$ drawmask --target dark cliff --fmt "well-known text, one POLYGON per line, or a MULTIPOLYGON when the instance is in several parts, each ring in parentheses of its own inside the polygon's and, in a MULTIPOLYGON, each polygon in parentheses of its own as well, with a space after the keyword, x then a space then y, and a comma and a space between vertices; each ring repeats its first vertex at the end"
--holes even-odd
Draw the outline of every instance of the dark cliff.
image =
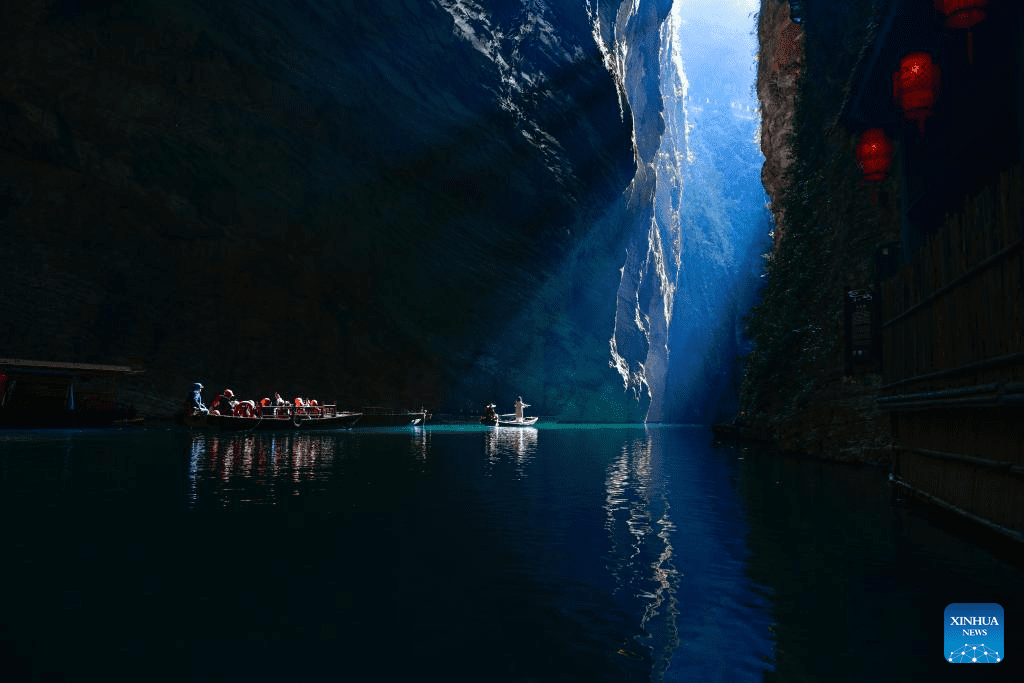
POLYGON ((891 444, 887 418, 874 406, 874 391, 880 384, 878 372, 850 373, 844 358, 844 299, 847 292, 875 288, 874 256, 877 245, 898 238, 898 221, 888 194, 879 202, 876 191, 861 179, 854 160, 855 134, 839 122, 839 112, 848 93, 854 68, 871 38, 872 0, 842 4, 799 3, 797 16, 791 16, 790 3, 764 0, 759 17, 760 59, 758 73, 758 89, 762 110, 762 147, 766 160, 762 174, 775 219, 775 245, 769 261, 767 282, 760 304, 752 311, 750 331, 755 347, 748 359, 740 398, 745 421, 756 433, 776 440, 782 447, 845 459, 885 458, 891 444))
POLYGON ((761 107, 761 126, 760 143, 765 159, 761 174, 762 182, 770 198, 775 222, 774 238, 776 246, 781 239, 786 221, 782 209, 781 199, 792 158, 790 146, 793 129, 794 105, 804 59, 803 49, 804 35, 798 17, 792 17, 789 1, 762 3, 757 25, 759 52, 756 87, 761 107))
MULTIPOLYGON (((468 398, 449 395, 456 377, 465 379, 481 351, 493 345, 532 296, 549 293, 554 310, 573 309, 554 344, 571 372, 575 337, 600 339, 606 356, 609 330, 594 331, 594 320, 614 316, 615 259, 624 226, 608 219, 633 171, 629 123, 594 40, 585 6, 512 2, 492 4, 487 25, 474 26, 462 3, 256 3, 36 1, 6 6, 0 19, 0 219, 4 234, 0 355, 77 362, 132 362, 147 371, 129 393, 144 411, 168 412, 193 380, 251 395, 281 390, 348 404, 423 404, 438 409, 481 398, 496 385, 486 383, 468 398), (592 283, 567 288, 551 278, 563 269, 599 269, 592 283), (581 246, 591 230, 600 233, 600 246, 581 246)), ((550 391, 548 411, 563 408, 567 392, 550 391)))
POLYGON ((954 506, 1019 530, 1024 528, 1020 511, 995 516, 988 507, 1000 496, 1019 495, 1005 477, 1021 468, 1019 442, 1011 425, 1020 418, 1016 384, 1022 376, 1019 321, 1024 303, 1019 277, 1022 229, 1020 170, 1024 120, 1024 15, 1018 3, 999 0, 988 2, 969 36, 930 0, 862 0, 846 2, 762 0, 759 23, 760 61, 758 86, 763 114, 764 181, 771 197, 777 232, 762 299, 749 318, 753 344, 741 392, 741 420, 750 433, 774 440, 783 447, 845 460, 890 460, 916 486, 954 506), (927 108, 911 111, 894 97, 894 75, 907 55, 924 54, 938 66, 927 108), (881 181, 868 179, 857 162, 857 143, 865 131, 882 131, 895 151, 881 181), (970 495, 937 488, 954 477, 977 482, 970 495), (792 45, 802 45, 801 57, 794 63, 792 45))

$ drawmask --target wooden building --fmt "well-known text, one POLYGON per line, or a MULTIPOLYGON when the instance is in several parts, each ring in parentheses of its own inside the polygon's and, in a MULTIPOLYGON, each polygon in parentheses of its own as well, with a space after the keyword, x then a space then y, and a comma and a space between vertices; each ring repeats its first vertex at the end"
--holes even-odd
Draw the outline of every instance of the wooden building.
POLYGON ((0 427, 67 427, 111 425, 133 420, 136 416, 133 407, 122 401, 119 392, 119 379, 139 371, 127 366, 56 362, 0 358, 0 427))
POLYGON ((880 129, 893 142, 889 186, 897 188, 901 237, 899 245, 887 245, 879 269, 882 388, 876 402, 891 415, 895 441, 894 482, 920 496, 1017 539, 1024 540, 1024 175, 1024 4, 1016 0, 893 0, 882 4, 877 31, 859 65, 842 121, 854 133, 880 129))

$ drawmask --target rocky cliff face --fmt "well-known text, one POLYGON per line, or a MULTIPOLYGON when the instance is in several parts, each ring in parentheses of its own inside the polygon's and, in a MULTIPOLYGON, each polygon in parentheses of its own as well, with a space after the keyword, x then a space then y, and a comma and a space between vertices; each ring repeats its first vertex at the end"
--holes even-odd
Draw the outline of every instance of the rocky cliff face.
POLYGON ((614 48, 615 68, 621 87, 629 101, 634 117, 634 153, 637 171, 626 193, 627 221, 632 228, 618 291, 614 334, 610 338, 612 362, 622 378, 624 389, 630 392, 647 418, 653 404, 658 420, 668 362, 668 338, 675 277, 671 265, 666 266, 667 252, 665 245, 679 226, 659 226, 654 217, 654 203, 657 190, 657 158, 666 130, 666 119, 662 88, 682 87, 677 75, 664 84, 660 58, 666 42, 660 34, 672 8, 672 0, 653 0, 647 2, 621 3, 613 27, 611 44, 614 48))
POLYGON ((625 388, 638 398, 648 421, 706 423, 719 417, 720 396, 733 395, 735 360, 743 344, 739 320, 750 304, 761 250, 765 249, 764 195, 758 179, 762 158, 753 141, 756 128, 755 104, 749 90, 754 45, 748 34, 748 17, 733 4, 710 2, 623 2, 615 26, 617 71, 634 115, 636 174, 627 193, 627 209, 633 225, 622 268, 611 347, 613 361, 625 388))
POLYGON ((787 170, 791 164, 790 137, 793 132, 794 103, 804 59, 804 34, 801 26, 793 21, 787 0, 762 0, 757 27, 759 50, 757 77, 757 93, 762 108, 760 141, 765 160, 761 174, 762 183, 769 196, 775 223, 774 237, 776 246, 784 233, 786 221, 779 201, 785 188, 787 170))
POLYGON ((875 2, 860 0, 839 4, 822 1, 800 3, 805 18, 800 25, 793 24, 786 2, 762 0, 758 31, 760 51, 757 86, 762 112, 761 148, 766 156, 762 176, 775 219, 775 244, 762 299, 750 316, 754 350, 748 359, 741 398, 744 421, 752 433, 775 440, 781 447, 846 460, 876 460, 887 456, 892 440, 888 420, 872 400, 881 382, 877 367, 853 371, 845 362, 844 298, 850 290, 876 290, 878 273, 874 258, 877 246, 899 238, 896 202, 891 200, 894 180, 876 186, 865 182, 855 160, 856 131, 847 130, 838 120, 857 63, 864 51, 874 19, 875 2))
MULTIPOLYGON (((137 362, 148 370, 134 394, 146 407, 171 408, 194 379, 247 394, 300 393, 353 405, 417 403, 443 408, 450 388, 534 294, 542 288, 619 198, 632 172, 630 122, 596 43, 586 6, 513 1, 479 5, 468 1, 245 3, 75 0, 30 0, 6 5, 0 16, 0 223, 4 232, 0 356, 88 362, 137 362)), ((566 338, 589 333, 590 320, 568 319, 566 338)), ((599 269, 595 289, 614 288, 617 274, 599 269)), ((602 233, 611 250, 622 240, 614 222, 602 233)))

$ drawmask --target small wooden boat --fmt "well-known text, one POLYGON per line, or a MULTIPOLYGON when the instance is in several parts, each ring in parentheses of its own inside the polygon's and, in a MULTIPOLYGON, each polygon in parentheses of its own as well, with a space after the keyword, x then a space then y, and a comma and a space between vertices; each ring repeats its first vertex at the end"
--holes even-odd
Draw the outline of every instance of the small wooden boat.
POLYGON ((533 425, 538 421, 539 417, 525 417, 521 420, 516 420, 513 414, 504 414, 492 417, 484 416, 480 416, 480 423, 487 425, 501 427, 528 427, 533 425))
POLYGON ((249 417, 203 414, 184 414, 184 424, 190 428, 226 431, 254 431, 335 429, 352 427, 361 419, 362 413, 338 411, 335 405, 323 405, 315 407, 275 406, 257 407, 255 415, 249 417))
POLYGON ((496 426, 501 427, 528 427, 533 425, 538 421, 539 417, 525 417, 522 421, 514 420, 508 420, 498 419, 496 426))

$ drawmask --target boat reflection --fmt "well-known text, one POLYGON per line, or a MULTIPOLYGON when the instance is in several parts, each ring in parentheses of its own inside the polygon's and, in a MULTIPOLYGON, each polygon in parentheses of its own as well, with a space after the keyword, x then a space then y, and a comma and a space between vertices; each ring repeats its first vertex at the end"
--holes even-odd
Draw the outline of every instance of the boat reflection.
POLYGON ((185 499, 189 508, 211 504, 223 506, 279 505, 292 496, 309 496, 308 503, 315 499, 328 506, 337 499, 337 495, 354 481, 347 474, 389 462, 395 464, 392 454, 407 454, 401 460, 408 464, 409 471, 423 473, 429 458, 431 433, 429 427, 412 427, 397 431, 368 432, 363 434, 341 433, 261 432, 241 434, 235 433, 196 433, 191 436, 185 499))
POLYGON ((428 458, 430 447, 430 432, 428 428, 421 426, 414 426, 409 429, 412 435, 410 440, 409 453, 417 463, 421 464, 425 463, 428 458))
POLYGON ((334 471, 339 455, 343 453, 343 443, 333 435, 283 434, 218 435, 201 433, 193 435, 188 466, 188 505, 193 508, 202 496, 210 495, 224 503, 235 502, 273 503, 284 491, 282 487, 290 488, 293 495, 299 495, 299 486, 324 480, 334 471))
POLYGON ((485 432, 487 458, 488 462, 487 475, 490 476, 492 468, 507 457, 514 463, 515 467, 516 478, 523 478, 525 474, 525 467, 532 460, 537 447, 538 429, 534 427, 492 427, 485 432))

